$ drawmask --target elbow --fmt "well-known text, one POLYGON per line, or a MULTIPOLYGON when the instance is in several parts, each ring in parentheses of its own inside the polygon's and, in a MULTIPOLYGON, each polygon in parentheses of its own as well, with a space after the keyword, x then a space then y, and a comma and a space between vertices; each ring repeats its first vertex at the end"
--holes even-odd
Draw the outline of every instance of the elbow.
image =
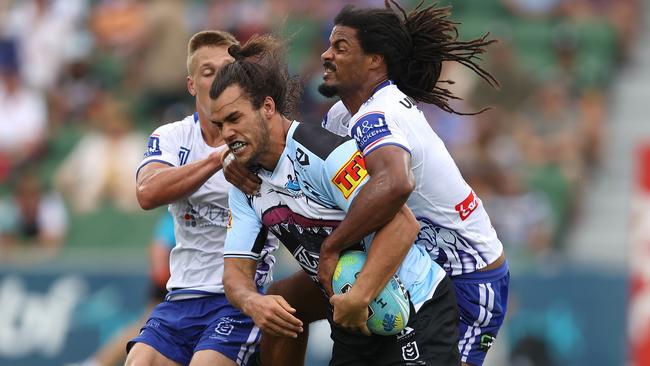
POLYGON ((141 208, 145 210, 152 210, 158 206, 155 201, 153 196, 150 191, 150 189, 147 189, 146 185, 142 184, 138 184, 136 190, 136 194, 137 200, 141 208))
POLYGON ((400 202, 405 203, 415 188, 415 181, 413 175, 409 170, 409 174, 407 174, 401 178, 393 179, 390 190, 390 195, 400 202))

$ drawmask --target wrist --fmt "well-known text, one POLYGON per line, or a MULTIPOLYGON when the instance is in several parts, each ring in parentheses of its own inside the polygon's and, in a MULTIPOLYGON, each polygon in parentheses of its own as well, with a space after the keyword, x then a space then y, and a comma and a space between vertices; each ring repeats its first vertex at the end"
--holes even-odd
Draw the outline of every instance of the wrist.
POLYGON ((264 296, 256 292, 249 292, 248 296, 244 296, 242 303, 242 307, 241 307, 243 312, 250 317, 254 307, 255 307, 254 303, 257 298, 262 296, 264 296))
POLYGON ((359 281, 358 277, 357 280, 350 290, 347 294, 350 298, 351 302, 360 306, 368 306, 374 298, 373 293, 363 286, 363 280, 359 281))

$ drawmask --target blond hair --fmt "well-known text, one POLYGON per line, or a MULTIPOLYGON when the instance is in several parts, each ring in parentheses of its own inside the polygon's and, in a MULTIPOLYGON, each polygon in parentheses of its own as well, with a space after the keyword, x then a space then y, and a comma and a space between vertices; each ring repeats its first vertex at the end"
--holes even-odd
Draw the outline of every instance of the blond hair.
POLYGON ((188 73, 192 75, 193 63, 193 56, 199 48, 206 46, 210 46, 214 47, 219 46, 227 46, 238 45, 240 44, 232 34, 228 32, 219 30, 205 30, 197 33, 192 36, 188 43, 187 60, 187 65, 188 73))

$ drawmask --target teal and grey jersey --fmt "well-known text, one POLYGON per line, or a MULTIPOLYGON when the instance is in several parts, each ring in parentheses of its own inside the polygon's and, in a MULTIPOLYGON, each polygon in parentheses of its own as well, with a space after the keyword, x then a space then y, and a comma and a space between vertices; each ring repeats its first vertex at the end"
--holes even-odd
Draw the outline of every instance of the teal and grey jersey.
MULTIPOLYGON (((271 231, 290 251, 304 270, 315 279, 318 266, 318 258, 321 243, 343 219, 360 188, 367 182, 368 176, 363 158, 354 140, 333 134, 317 126, 293 122, 287 135, 285 148, 274 171, 259 170, 262 185, 257 195, 246 195, 235 187, 230 191, 229 200, 232 217, 226 240, 225 257, 239 257, 261 259, 267 252, 259 240, 267 229, 271 231)), ((397 273, 409 292, 413 303, 418 305, 430 297, 438 284, 446 274, 420 246, 413 245, 407 254, 397 273)), ((353 247, 357 249, 366 250, 372 245, 372 234, 353 247)))

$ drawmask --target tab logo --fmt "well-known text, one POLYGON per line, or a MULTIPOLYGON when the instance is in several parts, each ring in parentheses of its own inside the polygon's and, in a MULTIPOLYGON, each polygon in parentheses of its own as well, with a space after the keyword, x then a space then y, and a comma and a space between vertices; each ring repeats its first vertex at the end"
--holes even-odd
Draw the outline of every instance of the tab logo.
POLYGON ((350 196, 368 174, 365 165, 365 161, 359 151, 356 151, 351 157, 338 171, 332 179, 332 181, 343 194, 346 199, 350 197, 350 196))
POLYGON ((478 206, 478 200, 475 195, 473 191, 471 191, 467 198, 460 203, 455 206, 456 211, 458 212, 460 217, 462 221, 466 220, 470 215, 478 206))

